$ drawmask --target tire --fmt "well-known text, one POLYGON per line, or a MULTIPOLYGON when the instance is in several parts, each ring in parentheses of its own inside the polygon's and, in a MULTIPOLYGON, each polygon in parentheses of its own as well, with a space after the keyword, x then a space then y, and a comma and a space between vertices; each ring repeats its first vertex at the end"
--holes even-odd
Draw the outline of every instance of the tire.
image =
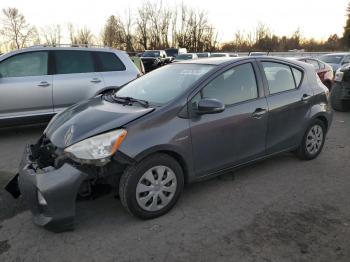
POLYGON ((350 101, 345 101, 339 98, 343 97, 341 95, 341 88, 338 86, 336 86, 332 88, 331 97, 330 95, 331 100, 331 104, 333 109, 337 111, 344 112, 349 111, 350 109, 350 101))
POLYGON ((314 119, 307 129, 300 145, 296 151, 298 157, 303 160, 311 160, 316 158, 321 152, 323 148, 325 140, 326 133, 326 129, 325 124, 320 120, 318 119, 314 119), (321 134, 321 136, 319 135, 317 134, 321 134))
POLYGON ((331 81, 327 81, 323 84, 329 89, 327 90, 331 91, 332 87, 332 82, 331 81))
POLYGON ((342 112, 346 112, 350 110, 350 102, 349 102, 342 100, 338 99, 334 99, 333 101, 332 99, 332 108, 337 111, 342 112))
POLYGON ((184 176, 182 168, 178 162, 173 158, 166 154, 157 153, 146 158, 140 162, 126 169, 120 179, 119 192, 121 202, 128 212, 133 215, 142 219, 151 219, 161 216, 171 210, 171 208, 175 205, 183 190, 184 184, 184 176))

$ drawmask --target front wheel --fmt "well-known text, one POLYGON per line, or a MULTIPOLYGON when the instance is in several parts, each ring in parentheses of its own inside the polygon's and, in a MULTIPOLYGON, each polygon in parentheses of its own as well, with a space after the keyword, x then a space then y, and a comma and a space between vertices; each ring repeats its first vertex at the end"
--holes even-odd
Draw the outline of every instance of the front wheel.
POLYGON ((155 154, 128 168, 121 177, 119 191, 121 201, 124 207, 133 215, 143 219, 149 219, 158 217, 168 212, 176 203, 184 187, 184 177, 182 169, 178 162, 171 157, 165 154, 155 154))
POLYGON ((310 125, 307 130, 299 147, 296 152, 299 158, 305 160, 311 160, 317 157, 321 152, 324 145, 326 132, 326 128, 324 123, 320 120, 316 118, 310 125))

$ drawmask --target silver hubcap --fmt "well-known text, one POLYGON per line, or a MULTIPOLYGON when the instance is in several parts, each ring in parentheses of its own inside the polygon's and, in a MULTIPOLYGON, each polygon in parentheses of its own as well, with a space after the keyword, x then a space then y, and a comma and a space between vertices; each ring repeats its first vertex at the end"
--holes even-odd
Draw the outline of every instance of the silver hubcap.
POLYGON ((322 145, 323 141, 323 131, 321 127, 322 126, 316 125, 312 127, 309 132, 306 139, 306 148, 309 154, 313 154, 311 155, 318 153, 322 145))
POLYGON ((174 172, 169 168, 165 166, 155 166, 144 173, 140 179, 137 185, 136 190, 136 197, 138 205, 143 209, 149 211, 157 211, 167 206, 174 196, 177 186, 177 180, 174 172))

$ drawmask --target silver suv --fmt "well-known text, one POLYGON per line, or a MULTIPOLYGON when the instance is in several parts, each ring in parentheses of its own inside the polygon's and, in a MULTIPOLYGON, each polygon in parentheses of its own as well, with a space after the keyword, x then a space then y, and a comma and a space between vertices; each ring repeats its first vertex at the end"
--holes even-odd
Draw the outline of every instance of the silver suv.
POLYGON ((0 56, 0 124, 4 124, 32 122, 33 120, 50 118, 51 116, 80 101, 87 99, 116 87, 121 86, 137 77, 140 73, 137 68, 125 52, 109 48, 83 47, 60 47, 36 46, 11 52, 0 56))

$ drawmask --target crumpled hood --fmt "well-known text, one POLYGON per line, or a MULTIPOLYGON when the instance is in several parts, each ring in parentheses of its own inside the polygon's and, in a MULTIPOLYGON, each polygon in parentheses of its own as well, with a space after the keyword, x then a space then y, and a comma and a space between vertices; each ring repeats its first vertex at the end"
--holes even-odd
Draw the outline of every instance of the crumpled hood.
POLYGON ((111 130, 116 129, 148 113, 152 112, 155 108, 145 108, 134 105, 124 105, 116 103, 112 103, 104 100, 100 95, 90 100, 79 103, 67 109, 53 118, 44 132, 47 138, 55 145, 60 148, 64 148, 92 136, 111 130))

